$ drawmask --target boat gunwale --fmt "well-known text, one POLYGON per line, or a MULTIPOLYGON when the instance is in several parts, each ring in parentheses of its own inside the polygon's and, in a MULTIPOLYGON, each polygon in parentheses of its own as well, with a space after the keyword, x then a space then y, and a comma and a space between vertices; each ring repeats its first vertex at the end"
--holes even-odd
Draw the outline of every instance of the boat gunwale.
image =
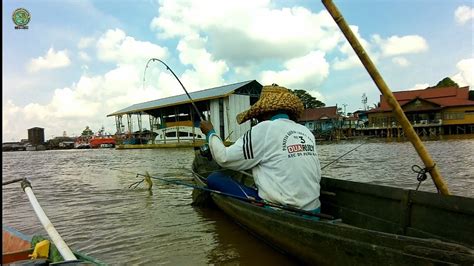
MULTIPOLYGON (((286 243, 282 244, 285 241, 280 241, 273 235, 275 226, 265 226, 259 227, 244 221, 242 213, 249 212, 249 216, 256 217, 251 221, 259 221, 262 225, 264 220, 272 221, 273 223, 277 223, 287 228, 297 228, 303 234, 310 236, 316 235, 322 239, 331 239, 335 241, 343 241, 357 244, 359 248, 381 252, 382 251, 409 257, 417 260, 422 258, 417 254, 412 254, 406 250, 409 247, 422 247, 438 251, 440 256, 455 255, 461 259, 474 262, 474 251, 468 247, 452 242, 444 242, 437 239, 428 239, 410 236, 402 235, 367 229, 340 223, 332 223, 324 220, 318 221, 304 218, 296 214, 289 213, 285 211, 274 210, 260 207, 247 202, 213 193, 211 193, 213 200, 218 207, 242 226, 256 234, 271 244, 276 245, 278 250, 285 250, 286 243), (241 215, 229 213, 229 206, 234 209, 239 208, 245 211, 236 211, 241 215), (271 227, 266 234, 262 233, 266 228, 271 227)), ((435 258, 423 257, 423 260, 428 260, 434 262, 443 262, 435 258)), ((303 246, 308 249, 308 244, 303 246)), ((417 249, 412 248, 411 252, 417 249)))
POLYGON ((455 195, 444 195, 431 192, 409 189, 377 184, 364 183, 348 180, 339 179, 327 177, 321 177, 321 186, 324 187, 331 192, 331 187, 337 187, 338 190, 344 190, 349 191, 352 193, 365 194, 385 199, 400 200, 407 200, 412 204, 418 204, 456 212, 470 215, 474 215, 474 209, 470 209, 468 205, 472 204, 474 200, 473 198, 455 195), (458 207, 451 207, 454 205, 458 207))
MULTIPOLYGON (((417 244, 407 245, 406 249, 411 251, 407 255, 419 258, 418 249, 411 248, 417 246, 424 247, 428 246, 433 250, 441 250, 438 256, 443 259, 439 261, 435 259, 432 261, 443 263, 445 259, 452 255, 457 256, 460 260, 474 261, 474 252, 467 243, 460 243, 450 239, 423 232, 425 237, 405 234, 400 234, 392 232, 386 232, 379 230, 374 230, 350 225, 329 223, 324 221, 316 221, 299 217, 295 214, 284 211, 279 211, 277 216, 271 216, 277 220, 292 218, 297 224, 303 223, 305 228, 313 233, 319 231, 314 229, 315 225, 320 228, 335 228, 361 236, 366 235, 366 242, 357 241, 366 244, 370 242, 375 235, 380 239, 386 238, 389 244, 378 245, 380 247, 397 250, 393 240, 401 245, 405 242, 409 242, 417 244)), ((245 221, 241 221, 242 218, 237 214, 232 215, 223 205, 228 204, 235 207, 239 205, 246 209, 243 211, 252 211, 254 216, 258 214, 269 216, 270 210, 247 202, 214 193, 210 193, 215 204, 225 213, 242 226, 255 234, 265 241, 265 236, 259 236, 262 233, 255 229, 249 228, 245 221)), ((412 195, 412 190, 394 187, 390 187, 381 185, 359 183, 359 187, 362 187, 366 193, 372 195, 371 191, 375 191, 379 192, 381 187, 388 191, 394 191, 399 198, 388 195, 383 195, 384 198, 402 202, 408 196, 412 195), (372 189, 363 187, 368 184, 372 189)), ((196 173, 195 176, 196 183, 201 186, 206 186, 205 180, 196 173)), ((352 188, 351 183, 356 183, 358 182, 343 183, 347 180, 341 180, 329 178, 323 178, 333 180, 337 183, 345 184, 347 188, 352 188)), ((400 227, 398 223, 380 218, 384 223, 390 223, 395 227, 400 227)), ((419 195, 428 195, 434 193, 419 191, 414 191, 419 195)), ((332 197, 338 195, 330 193, 324 197, 332 197)), ((322 230, 321 235, 328 235, 327 230, 322 230)), ((412 228, 408 227, 407 230, 419 230, 419 228, 412 228)), ((381 193, 377 193, 376 197, 382 197, 381 193)), ((359 191, 352 190, 351 193, 359 193, 359 191)), ((275 240, 267 240, 265 242, 274 242, 275 240)), ((278 250, 282 250, 282 247, 277 247, 278 250)), ((335 234, 334 238, 340 237, 335 234)), ((273 238, 270 234, 267 237, 273 238)), ((430 256, 425 256, 427 260, 430 256)), ((402 252, 397 251, 393 254, 402 252)), ((455 197, 459 199, 464 197, 455 197)), ((343 185, 341 189, 345 189, 343 185)), ((442 196, 445 198, 450 196, 442 196)), ((328 183, 327 181, 322 183, 328 183)))

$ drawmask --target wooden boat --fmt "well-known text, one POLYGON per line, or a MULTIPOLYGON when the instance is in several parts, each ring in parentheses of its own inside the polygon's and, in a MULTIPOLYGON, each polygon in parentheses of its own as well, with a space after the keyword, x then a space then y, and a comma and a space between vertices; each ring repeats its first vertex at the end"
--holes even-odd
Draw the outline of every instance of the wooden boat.
MULTIPOLYGON (((236 222, 272 246, 304 263, 320 265, 418 265, 449 264, 474 265, 474 199, 456 196, 444 196, 440 194, 326 178, 322 178, 321 212, 334 216, 335 220, 317 220, 305 218, 297 213, 268 208, 216 193, 210 193, 213 202, 236 222)), ((206 181, 204 176, 194 171, 195 182, 200 186, 206 187, 206 181)), ((193 193, 193 197, 197 195, 203 193, 193 193)))
MULTIPOLYGON (((289 254, 305 263, 320 265, 433 265, 451 264, 474 265, 474 199, 450 195, 447 185, 443 181, 439 170, 406 117, 402 109, 354 33, 340 12, 331 0, 322 0, 327 10, 341 30, 392 109, 395 117, 402 127, 405 134, 417 151, 441 194, 432 193, 325 178, 321 182, 321 212, 337 218, 332 220, 316 220, 303 217, 295 212, 280 211, 254 204, 250 201, 237 199, 211 191, 212 200, 215 204, 238 223, 280 250, 289 254)), ((206 184, 204 174, 210 167, 199 167, 199 160, 194 160, 193 167, 196 183, 203 188, 206 184)), ((201 193, 193 193, 193 198, 202 200, 201 193)))
POLYGON ((21 265, 48 265, 53 263, 56 265, 75 263, 75 265, 105 265, 104 263, 96 259, 81 253, 73 251, 73 253, 77 259, 76 261, 64 261, 55 247, 51 245, 48 258, 41 258, 31 259, 30 255, 35 251, 31 244, 37 242, 36 238, 42 239, 44 237, 38 236, 34 237, 26 235, 10 227, 3 225, 2 232, 2 265, 8 264, 21 265))

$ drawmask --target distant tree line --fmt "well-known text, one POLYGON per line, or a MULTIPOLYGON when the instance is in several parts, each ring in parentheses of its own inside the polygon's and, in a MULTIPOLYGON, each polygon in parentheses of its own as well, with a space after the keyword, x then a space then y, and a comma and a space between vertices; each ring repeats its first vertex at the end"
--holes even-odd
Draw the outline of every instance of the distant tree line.
POLYGON ((438 87, 454 87, 459 88, 459 85, 451 79, 448 77, 445 78, 438 82, 436 86, 434 86, 435 88, 438 87))
POLYGON ((300 98, 300 99, 303 103, 305 109, 312 108, 324 107, 325 105, 326 104, 318 100, 310 94, 305 90, 299 89, 295 90, 292 90, 293 93, 300 98))
MULTIPOLYGON (((459 86, 458 84, 448 77, 447 77, 440 81, 439 81, 437 85, 433 87, 454 87, 459 88, 459 86)), ((474 101, 474 92, 473 90, 469 90, 469 94, 468 99, 474 101)))

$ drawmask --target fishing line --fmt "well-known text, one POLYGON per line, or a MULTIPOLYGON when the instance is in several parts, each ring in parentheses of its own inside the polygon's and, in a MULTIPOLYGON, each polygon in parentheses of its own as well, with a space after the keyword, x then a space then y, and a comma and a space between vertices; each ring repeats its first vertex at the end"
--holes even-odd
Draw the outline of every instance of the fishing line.
POLYGON ((355 150, 364 144, 366 143, 363 143, 354 148, 344 154, 340 156, 336 159, 322 167, 321 170, 322 170, 333 163, 337 161, 341 158, 353 151, 355 150))
MULTIPOLYGON (((241 200, 248 202, 253 203, 264 206, 264 205, 292 212, 299 213, 307 215, 321 218, 334 220, 335 218, 330 215, 319 213, 315 213, 295 208, 289 206, 285 206, 269 202, 258 200, 252 198, 248 198, 242 197, 236 195, 230 194, 216 190, 211 189, 191 184, 176 180, 172 180, 149 175, 149 177, 155 179, 166 182, 174 184, 181 185, 208 192, 241 200)), ((145 177, 147 176, 139 173, 131 173, 137 176, 141 176, 145 177)), ((201 177, 197 172, 191 171, 196 175, 201 177)), ((123 172, 128 172, 127 170, 123 172)), ((117 170, 119 169, 114 169, 117 170)))

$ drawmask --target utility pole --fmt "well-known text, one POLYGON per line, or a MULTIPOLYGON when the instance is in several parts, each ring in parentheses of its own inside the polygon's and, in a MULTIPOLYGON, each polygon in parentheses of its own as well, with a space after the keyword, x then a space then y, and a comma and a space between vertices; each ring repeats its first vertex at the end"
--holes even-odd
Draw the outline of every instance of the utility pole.
POLYGON ((368 110, 367 109, 367 97, 365 93, 363 93, 362 98, 362 103, 364 107, 364 111, 368 110))
POLYGON ((344 115, 345 117, 347 113, 346 112, 346 106, 349 104, 342 104, 344 107, 344 115))

